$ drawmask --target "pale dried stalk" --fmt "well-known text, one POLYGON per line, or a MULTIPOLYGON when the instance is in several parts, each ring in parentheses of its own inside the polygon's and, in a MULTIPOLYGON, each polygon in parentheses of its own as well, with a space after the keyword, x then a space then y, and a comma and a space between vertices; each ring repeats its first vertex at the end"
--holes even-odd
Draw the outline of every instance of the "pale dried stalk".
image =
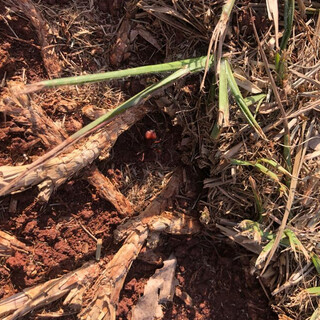
MULTIPOLYGON (((3 103, 0 104, 0 112, 2 112, 13 117, 14 121, 22 124, 26 126, 31 124, 33 132, 39 136, 42 142, 46 147, 50 148, 59 144, 68 137, 67 133, 61 128, 58 128, 53 121, 53 120, 46 116, 41 107, 31 101, 30 100, 27 95, 21 95, 18 99, 7 96, 3 99, 3 103)), ((94 167, 95 168, 88 168, 85 174, 86 178, 90 184, 96 187, 101 196, 112 203, 118 212, 122 214, 129 214, 133 213, 132 205, 112 184, 109 179, 102 175, 98 169, 94 167)), ((22 85, 14 81, 14 83, 10 83, 10 87, 14 86, 18 87, 22 85)), ((50 190, 42 190, 42 193, 50 195, 51 191, 50 190)), ((100 109, 104 112, 108 112, 104 109, 100 109)), ((107 145, 107 149, 111 146, 107 145)))
MULTIPOLYGON (((34 134, 38 135, 44 145, 49 148, 60 143, 68 137, 67 133, 62 129, 57 127, 53 120, 48 117, 39 105, 31 101, 27 95, 20 95, 18 99, 11 91, 10 96, 6 95, 0 103, 0 112, 1 112, 12 117, 15 122, 21 124, 25 126, 31 126, 32 130, 34 134)), ((8 84, 9 92, 11 88, 23 88, 23 83, 12 81, 8 84)))
POLYGON ((226 34, 227 28, 230 18, 231 13, 235 2, 235 0, 227 0, 223 6, 221 15, 219 21, 216 26, 212 33, 212 34, 208 48, 207 55, 206 65, 205 67, 203 79, 201 83, 200 89, 203 89, 205 81, 209 66, 209 59, 212 48, 213 47, 215 65, 216 73, 217 71, 217 76, 219 75, 221 58, 222 56, 222 49, 226 34))
MULTIPOLYGON (((89 320, 115 319, 116 313, 116 309, 119 297, 124 281, 132 263, 138 255, 148 235, 148 227, 141 223, 137 223, 134 228, 122 234, 126 239, 123 245, 107 266, 103 273, 96 282, 94 286, 95 290, 96 290, 95 295, 90 304, 80 313, 79 318, 89 320)), ((154 199, 148 207, 144 211, 142 215, 150 216, 155 215, 160 213, 162 208, 167 207, 169 199, 179 190, 179 186, 181 179, 181 173, 172 176, 165 188, 161 192, 159 196, 154 199)), ((138 216, 135 220, 137 221, 138 216)))
POLYGON ((261 273, 261 275, 264 273, 277 249, 287 224, 287 223, 294 200, 299 177, 300 171, 302 167, 304 158, 308 145, 308 140, 310 137, 312 130, 312 124, 309 128, 305 140, 306 141, 304 144, 304 135, 306 127, 306 121, 302 125, 301 139, 297 149, 297 152, 293 168, 292 177, 290 185, 288 198, 283 216, 280 227, 279 227, 275 241, 266 261, 265 265, 261 273))
MULTIPOLYGON (((37 184, 44 191, 39 194, 39 199, 46 201, 49 199, 51 192, 62 184, 72 176, 91 163, 100 156, 101 152, 106 149, 110 149, 114 144, 121 133, 125 131, 137 121, 143 117, 150 109, 150 107, 142 106, 138 106, 126 111, 111 122, 92 135, 88 137, 85 143, 68 148, 65 153, 49 160, 42 164, 36 171, 32 171, 16 183, 13 187, 8 190, 7 194, 14 192, 20 192, 37 184)), ((7 166, 0 167, 0 189, 4 187, 26 170, 28 169, 29 165, 15 167, 7 166)))
POLYGON ((81 300, 78 294, 83 294, 85 290, 80 290, 84 287, 88 288, 96 277, 98 277, 100 268, 97 263, 90 262, 85 264, 84 266, 57 279, 54 279, 34 287, 26 289, 24 291, 7 298, 0 301, 0 318, 6 320, 13 320, 23 316, 24 315, 35 309, 48 304, 58 299, 67 294, 68 294, 65 301, 69 304, 72 304, 77 309, 81 308, 78 304, 81 300))
POLYGON ((83 295, 90 286, 95 292, 94 297, 89 304, 79 315, 79 319, 115 319, 117 306, 121 289, 132 263, 137 257, 149 233, 159 233, 163 231, 172 234, 192 234, 200 231, 200 227, 196 220, 183 214, 179 215, 175 215, 169 212, 163 211, 170 203, 172 197, 178 192, 181 180, 181 171, 178 172, 172 176, 165 187, 161 192, 141 214, 140 217, 136 217, 119 228, 118 239, 127 236, 127 237, 122 247, 108 264, 102 274, 97 280, 92 288, 92 282, 98 277, 100 270, 99 265, 93 262, 86 264, 81 268, 73 272, 71 272, 58 279, 51 280, 45 283, 32 288, 26 289, 22 292, 0 301, 0 318, 7 320, 13 320, 18 318, 37 308, 48 304, 68 294, 64 301, 64 305, 71 305, 75 310, 75 314, 81 308, 83 295))
POLYGON ((176 216, 167 212, 163 212, 163 208, 167 207, 170 200, 178 191, 181 180, 181 173, 179 172, 172 176, 167 185, 162 191, 138 217, 131 219, 123 225, 119 226, 115 234, 116 239, 120 240, 126 237, 124 244, 107 266, 100 278, 96 281, 95 288, 96 292, 94 298, 88 306, 83 310, 79 316, 80 319, 93 320, 97 319, 102 320, 116 320, 116 310, 120 294, 124 281, 133 261, 136 259, 145 241, 150 233, 159 233, 163 231, 168 233, 181 234, 192 234, 200 231, 200 227, 195 220, 185 215, 180 215, 176 216))
POLYGON ((48 24, 42 15, 37 9, 31 0, 10 0, 14 5, 22 11, 31 22, 35 29, 40 43, 41 48, 41 52, 45 67, 48 73, 49 77, 55 77, 59 76, 61 72, 61 68, 58 57, 55 52, 54 46, 52 46, 49 39, 53 37, 50 34, 50 28, 48 24))
POLYGON ((142 226, 147 228, 150 232, 158 233, 163 232, 168 234, 181 235, 189 235, 194 234, 200 232, 200 226, 198 220, 184 214, 180 213, 174 213, 167 211, 162 211, 159 216, 158 212, 157 214, 150 216, 148 214, 153 211, 148 210, 149 206, 146 210, 137 217, 131 219, 124 224, 119 226, 115 232, 115 237, 116 241, 120 241, 129 234, 142 226))
POLYGON ((95 187, 100 195, 101 196, 111 202, 120 215, 131 215, 134 211, 133 207, 129 200, 122 194, 121 194, 108 178, 101 173, 94 165, 86 176, 87 181, 93 186, 95 187))
POLYGON ((8 234, 2 231, 0 231, 0 256, 4 255, 5 256, 11 255, 15 251, 30 252, 31 250, 29 247, 22 242, 16 239, 15 237, 8 234))
POLYGON ((159 195, 155 196, 152 201, 145 210, 136 217, 134 217, 122 224, 118 226, 114 233, 115 241, 119 242, 129 236, 132 231, 137 227, 141 225, 146 225, 151 218, 160 214, 165 211, 171 198, 177 193, 177 189, 180 183, 181 179, 181 174, 178 170, 169 179, 166 183, 164 188, 161 191, 159 195))
POLYGON ((94 297, 90 303, 79 315, 79 319, 93 320, 112 319, 116 319, 116 310, 119 297, 124 281, 132 263, 136 258, 140 251, 148 235, 147 228, 142 227, 131 233, 131 234, 126 240, 122 247, 113 258, 96 282, 94 288, 96 291, 94 297))
POLYGON ((276 47, 278 50, 279 46, 279 18, 278 5, 278 1, 276 0, 266 0, 268 15, 269 20, 272 20, 274 23, 275 31, 275 35, 276 47))

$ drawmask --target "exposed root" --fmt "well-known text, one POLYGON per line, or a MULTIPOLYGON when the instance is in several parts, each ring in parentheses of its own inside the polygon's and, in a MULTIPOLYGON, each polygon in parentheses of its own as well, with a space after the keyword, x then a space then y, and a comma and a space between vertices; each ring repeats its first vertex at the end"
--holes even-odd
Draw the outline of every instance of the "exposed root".
POLYGON ((11 255, 14 251, 18 251, 29 252, 32 250, 29 247, 22 242, 16 239, 15 237, 8 234, 2 231, 0 231, 0 256, 6 256, 11 255))
MULTIPOLYGON (((6 96, 0 104, 0 111, 12 117, 16 123, 19 123, 25 126, 30 126, 34 134, 39 136, 43 145, 49 148, 60 143, 68 137, 67 133, 62 129, 57 127, 53 120, 48 117, 45 113, 40 106, 35 103, 26 95, 22 95, 16 96, 14 91, 12 94, 6 96)), ((11 90, 18 90, 22 89, 23 85, 17 82, 10 82, 8 85, 11 90)))
MULTIPOLYGON (((100 156, 101 152, 106 150, 110 150, 118 138, 120 134, 124 132, 145 115, 151 108, 144 106, 139 106, 128 110, 94 134, 87 138, 83 144, 74 146, 67 149, 65 153, 49 160, 42 164, 36 172, 31 172, 22 179, 17 182, 13 187, 8 190, 7 194, 14 192, 20 192, 35 185, 39 185, 40 190, 39 199, 47 202, 53 190, 57 188, 79 171, 87 166, 100 156)), ((26 170, 28 170, 29 165, 15 167, 5 166, 0 167, 0 188, 4 187, 26 170)))
MULTIPOLYGON (((13 117, 14 121, 25 126, 32 126, 33 133, 38 135, 40 138, 42 143, 49 149, 65 140, 68 136, 66 132, 61 128, 57 127, 53 121, 43 111, 41 107, 29 99, 27 95, 20 95, 19 99, 7 96, 0 105, 0 112, 2 112, 13 117)), ((116 209, 121 214, 132 214, 133 210, 132 205, 112 184, 97 168, 87 168, 85 176, 89 183, 96 187, 101 196, 112 203, 116 209)), ((10 83, 10 87, 20 88, 21 86, 18 82, 10 83)), ((49 196, 51 191, 51 187, 47 190, 43 188, 42 193, 49 196)), ((98 115, 94 114, 95 119, 98 115)), ((107 110, 100 109, 104 112, 107 110)))
POLYGON ((48 304, 68 294, 63 304, 73 305, 71 306, 78 311, 82 302, 82 296, 84 293, 84 289, 89 287, 94 279, 98 276, 100 268, 98 264, 91 262, 76 270, 67 274, 60 278, 51 280, 43 284, 30 288, 26 289, 22 292, 9 297, 0 302, 0 315, 1 319, 12 320, 19 318, 35 309, 48 304))
POLYGON ((38 36, 41 48, 41 52, 45 67, 48 73, 49 77, 58 77, 61 72, 61 68, 58 57, 55 52, 54 46, 52 46, 50 39, 50 28, 48 24, 42 15, 36 7, 31 0, 11 0, 17 8, 19 8, 30 20, 36 31, 38 36))
POLYGON ((189 234, 199 232, 199 225, 191 218, 185 215, 177 216, 165 212, 159 215, 168 205, 172 197, 178 192, 182 174, 178 172, 173 175, 164 189, 138 217, 132 219, 128 222, 120 227, 115 234, 117 240, 127 237, 124 244, 107 266, 103 273, 96 282, 95 287, 96 292, 94 298, 88 306, 79 315, 80 319, 97 319, 114 320, 116 317, 116 310, 120 294, 124 281, 132 263, 137 257, 148 236, 152 235, 153 233, 158 234, 163 231, 176 234, 189 234))
POLYGON ((101 173, 94 165, 91 170, 88 171, 86 178, 89 183, 96 188, 100 196, 110 201, 115 208, 119 213, 119 214, 127 216, 133 214, 134 210, 132 205, 128 199, 121 193, 117 189, 108 178, 101 173))

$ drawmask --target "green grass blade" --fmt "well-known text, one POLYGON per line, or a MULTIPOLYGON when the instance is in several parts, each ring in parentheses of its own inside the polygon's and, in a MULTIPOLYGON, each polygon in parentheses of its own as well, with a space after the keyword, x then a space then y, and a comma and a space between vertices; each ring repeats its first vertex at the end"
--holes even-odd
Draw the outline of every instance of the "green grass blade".
POLYGON ((318 273, 319 275, 320 273, 320 259, 318 255, 314 253, 311 254, 311 259, 315 268, 318 273))
POLYGON ((235 159, 230 159, 230 163, 234 165, 252 166, 254 166, 254 164, 252 162, 248 161, 241 160, 235 159))
POLYGON ((242 96, 238 86, 232 73, 232 70, 227 60, 226 62, 226 70, 228 79, 228 83, 232 92, 233 95, 239 107, 247 121, 254 129, 261 138, 266 139, 266 137, 257 121, 256 120, 249 109, 242 96))
POLYGON ((249 175, 249 180, 253 193, 255 201, 255 206, 257 214, 257 218, 258 222, 261 222, 262 220, 262 214, 264 210, 263 207, 263 203, 260 195, 257 188, 256 181, 250 176, 249 175))
POLYGON ((288 135, 286 133, 284 136, 284 148, 283 153, 284 151, 284 157, 286 164, 287 169, 290 174, 292 173, 292 168, 293 170, 292 163, 290 143, 290 139, 288 135))
POLYGON ((320 287, 310 287, 312 288, 308 288, 304 290, 309 294, 313 295, 318 296, 320 295, 320 287))
MULTIPOLYGON (((259 242, 268 240, 269 242, 264 248, 257 260, 257 264, 261 265, 265 258, 265 256, 269 251, 276 238, 276 234, 269 232, 263 231, 262 226, 257 222, 250 220, 244 220, 238 225, 241 229, 241 235, 246 236, 259 242)), ((295 234, 291 229, 285 229, 284 233, 280 241, 281 246, 286 247, 291 247, 297 259, 297 251, 303 253, 307 260, 309 260, 309 254, 295 234)), ((311 252, 311 258, 319 274, 320 272, 320 260, 318 256, 311 252)))
POLYGON ((265 98, 266 96, 266 94, 258 94, 256 95, 255 95, 244 98, 244 102, 246 103, 247 107, 248 107, 255 104, 255 103, 259 102, 265 98))
POLYGON ((275 55, 275 66, 277 74, 277 80, 280 85, 283 86, 283 80, 284 80, 286 76, 287 62, 283 52, 280 54, 278 51, 275 55))
POLYGON ((297 250, 303 253, 303 254, 308 261, 309 259, 309 255, 307 251, 302 244, 293 231, 289 229, 284 230, 284 234, 288 237, 291 248, 294 253, 296 259, 298 262, 297 250))
POLYGON ((226 61, 222 59, 220 67, 219 84, 219 113, 221 113, 222 114, 221 125, 229 125, 229 113, 228 92, 228 85, 227 80, 226 65, 226 61))
POLYGON ((284 31, 280 46, 280 52, 277 52, 275 58, 275 62, 276 70, 278 74, 278 78, 281 83, 286 76, 286 66, 287 62, 285 57, 284 55, 284 51, 287 47, 288 41, 291 35, 294 17, 295 4, 295 0, 285 0, 284 21, 284 31))
POLYGON ((263 158, 260 159, 256 161, 259 162, 263 162, 268 164, 275 168, 280 172, 289 177, 292 177, 291 173, 290 173, 283 167, 276 162, 276 161, 263 158))
POLYGON ((46 161, 51 158, 58 155, 67 147, 71 145, 78 140, 83 137, 106 124, 106 123, 117 115, 122 113, 126 110, 149 98, 152 93, 169 85, 180 78, 183 77, 198 69, 193 65, 192 71, 188 68, 184 68, 177 71, 167 77, 143 90, 116 108, 110 111, 84 127, 69 137, 64 141, 44 155, 27 167, 29 168, 3 188, 0 191, 0 196, 5 195, 9 190, 14 189, 16 182, 24 178, 27 174, 36 169, 46 161))
POLYGON ((251 220, 245 219, 247 220, 242 220, 239 224, 240 229, 241 227, 241 235, 246 236, 249 238, 253 239, 260 244, 261 242, 266 240, 265 234, 261 228, 261 225, 257 222, 251 220))
MULTIPOLYGON (((254 166, 261 170, 264 173, 268 172, 266 171, 272 172, 263 165, 261 165, 261 162, 268 164, 275 168, 280 172, 287 176, 291 177, 292 175, 284 168, 275 161, 273 160, 262 158, 261 158, 256 161, 245 161, 241 160, 233 159, 230 160, 232 164, 241 165, 245 165, 254 166)), ((278 175, 276 178, 272 173, 271 178, 272 178, 277 181, 279 180, 278 175)))
MULTIPOLYGON (((257 268, 261 269, 262 267, 263 262, 265 261, 273 246, 276 240, 276 234, 269 234, 270 238, 273 237, 263 249, 257 259, 255 265, 257 268)), ((282 239, 286 236, 282 236, 280 244, 286 246, 286 247, 289 245, 285 239, 282 239)))
POLYGON ((275 241, 275 239, 272 239, 263 249, 259 255, 256 261, 255 266, 259 269, 263 268, 262 267, 263 262, 265 261, 268 255, 272 248, 275 241))
MULTIPOLYGON (((186 66, 170 75, 169 76, 150 86, 145 89, 116 108, 92 122, 69 137, 60 144, 28 166, 28 169, 15 179, 10 182, 10 183, 0 190, 0 196, 4 195, 15 186, 17 181, 24 178, 27 174, 36 169, 47 160, 61 153, 64 149, 83 137, 104 125, 115 116, 122 113, 129 108, 149 98, 154 92, 171 84, 180 78, 185 76, 188 74, 201 70, 199 66, 199 60, 193 60, 190 65, 186 66)), ((202 70, 203 68, 206 57, 203 57, 203 63, 202 70)))
POLYGON ((207 56, 203 79, 200 86, 201 91, 204 87, 207 73, 209 69, 209 59, 213 46, 214 48, 216 60, 214 69, 216 74, 217 67, 220 63, 222 55, 222 49, 226 34, 227 25, 228 25, 231 13, 235 4, 235 0, 225 0, 222 8, 222 12, 219 19, 218 23, 216 24, 211 36, 207 52, 207 56))
POLYGON ((256 168, 263 173, 268 176, 273 180, 277 182, 279 182, 279 177, 273 172, 263 165, 257 162, 244 161, 235 159, 232 159, 230 160, 231 164, 239 165, 252 166, 256 168))
POLYGON ((256 162, 252 161, 246 161, 234 159, 230 159, 230 163, 235 165, 252 166, 254 167, 267 176, 276 182, 280 185, 280 192, 282 193, 286 192, 286 186, 282 183, 281 183, 279 178, 277 174, 272 171, 257 161, 256 162))
POLYGON ((290 38, 292 31, 293 22, 294 18, 295 2, 295 0, 285 0, 284 20, 284 33, 281 41, 280 48, 281 50, 285 50, 287 46, 289 38, 290 38))
POLYGON ((151 94, 157 90, 162 88, 170 84, 180 78, 185 76, 191 72, 189 68, 184 68, 175 72, 171 75, 160 81, 159 82, 148 87, 129 99, 125 102, 116 108, 111 110, 105 114, 81 129, 74 134, 69 138, 76 139, 91 130, 103 123, 111 119, 117 115, 122 113, 129 108, 140 103, 144 99, 148 98, 151 94))
POLYGON ((229 125, 229 112, 228 91, 228 86, 226 70, 226 61, 223 59, 221 62, 220 68, 219 81, 219 104, 218 119, 211 133, 211 137, 216 140, 219 136, 222 128, 229 125))
POLYGON ((272 171, 263 165, 259 163, 255 163, 254 166, 263 173, 269 177, 273 180, 279 183, 280 183, 279 177, 272 171))
MULTIPOLYGON (((160 64, 155 65, 151 65, 121 70, 86 75, 70 77, 60 78, 58 79, 46 80, 32 84, 26 86, 26 92, 29 93, 37 91, 45 88, 58 86, 71 85, 76 85, 88 83, 104 81, 114 79, 123 78, 127 77, 153 73, 172 72, 187 67, 194 72, 199 71, 204 69, 207 56, 202 57, 194 58, 160 64)), ((212 63, 213 59, 211 55, 209 62, 212 63)))

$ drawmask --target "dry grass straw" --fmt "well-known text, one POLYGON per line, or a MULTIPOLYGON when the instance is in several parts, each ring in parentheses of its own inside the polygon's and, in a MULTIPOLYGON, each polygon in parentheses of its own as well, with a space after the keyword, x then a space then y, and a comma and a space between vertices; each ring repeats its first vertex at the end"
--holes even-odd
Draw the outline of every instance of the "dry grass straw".
MULTIPOLYGON (((229 114, 221 111, 227 99, 224 89, 224 103, 216 99, 208 106, 203 100, 190 100, 182 92, 175 96, 180 102, 176 109, 176 121, 185 125, 184 136, 187 143, 184 150, 198 166, 210 171, 210 176, 205 179, 204 184, 208 191, 208 198, 200 201, 201 205, 208 207, 212 214, 210 221, 214 223, 219 217, 235 221, 255 217, 260 221, 262 230, 272 231, 272 240, 248 240, 249 235, 237 235, 240 233, 220 224, 220 228, 229 236, 253 251, 260 253, 266 245, 264 258, 260 260, 261 264, 259 274, 265 269, 260 281, 274 294, 273 306, 279 315, 287 315, 295 319, 304 319, 310 317, 317 306, 315 297, 309 297, 305 288, 317 286, 317 274, 310 257, 320 254, 318 244, 320 239, 317 232, 320 221, 319 206, 320 195, 319 190, 319 145, 318 140, 320 125, 318 118, 320 105, 320 93, 318 88, 319 74, 319 38, 317 31, 318 15, 301 15, 296 10, 292 30, 286 46, 287 73, 282 88, 275 83, 274 55, 277 51, 277 36, 271 31, 274 23, 279 24, 279 42, 282 41, 284 7, 279 6, 279 21, 267 22, 267 28, 262 24, 259 17, 268 15, 266 3, 262 0, 259 6, 238 7, 234 8, 234 15, 242 19, 249 18, 246 14, 251 8, 257 30, 256 36, 252 37, 254 30, 246 34, 243 30, 248 27, 239 22, 229 26, 223 48, 235 71, 243 74, 267 95, 260 106, 254 105, 249 107, 265 134, 266 141, 261 140, 244 121, 234 102, 230 100, 228 108, 229 114), (210 135, 216 118, 220 119, 217 123, 224 128, 213 139, 210 135), (230 165, 231 158, 236 159, 234 163, 261 167, 257 170, 251 170, 245 166, 230 165), (302 311, 299 310, 297 301, 303 291, 302 311), (286 246, 277 243, 286 240, 286 246), (291 156, 293 160, 293 169, 290 164, 291 156), (262 163, 258 160, 263 158, 266 162, 262 163), (283 187, 279 191, 279 181, 283 187), (268 258, 269 266, 264 263, 268 258)), ((245 90, 240 90, 245 99, 250 94, 245 90)))
POLYGON ((87 1, 71 1, 68 6, 54 5, 47 5, 45 2, 37 3, 38 8, 50 24, 51 34, 55 41, 50 48, 54 48, 58 54, 61 66, 62 66, 63 74, 76 75, 95 72, 103 70, 107 68, 108 54, 110 50, 109 44, 115 36, 116 31, 118 27, 118 22, 110 16, 107 23, 102 13, 97 7, 93 6, 87 1))
POLYGON ((220 70, 220 66, 222 54, 222 50, 227 30, 227 26, 230 20, 231 14, 236 0, 227 0, 223 6, 221 15, 218 22, 213 30, 208 48, 206 65, 203 79, 201 83, 200 89, 203 89, 205 81, 209 66, 209 56, 210 58, 212 47, 215 58, 215 64, 216 68, 215 69, 217 72, 217 76, 219 76, 220 70))

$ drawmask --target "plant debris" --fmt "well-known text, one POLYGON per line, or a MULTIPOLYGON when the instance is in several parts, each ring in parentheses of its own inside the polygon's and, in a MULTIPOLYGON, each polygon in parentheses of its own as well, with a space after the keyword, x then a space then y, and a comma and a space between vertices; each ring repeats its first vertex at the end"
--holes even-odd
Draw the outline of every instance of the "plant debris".
POLYGON ((168 260, 164 260, 162 269, 157 269, 154 275, 150 278, 145 286, 144 290, 144 294, 138 301, 135 307, 132 311, 132 320, 145 320, 162 319, 163 317, 162 305, 168 302, 173 300, 176 284, 177 286, 177 281, 174 276, 177 263, 177 261, 173 254, 171 255, 168 260))
POLYGON ((0 0, 0 212, 0 319, 63 317, 86 319, 189 319, 317 319, 319 315, 319 285, 320 253, 319 249, 320 107, 319 77, 320 7, 317 1, 292 0, 222 1, 119 0, 115 1, 53 0, 0 0), (160 276, 172 252, 175 258, 168 277, 160 276), (160 297, 163 288, 160 283, 170 284, 164 308, 160 297), (89 127, 92 121, 99 125, 83 135, 79 134, 89 127), (63 77, 64 87, 58 87, 58 77, 63 77), (147 301, 152 313, 140 301, 147 301), (151 279, 157 283, 150 290, 151 279), (71 76, 73 86, 66 85, 71 76), (88 74, 91 82, 84 84, 88 74))

